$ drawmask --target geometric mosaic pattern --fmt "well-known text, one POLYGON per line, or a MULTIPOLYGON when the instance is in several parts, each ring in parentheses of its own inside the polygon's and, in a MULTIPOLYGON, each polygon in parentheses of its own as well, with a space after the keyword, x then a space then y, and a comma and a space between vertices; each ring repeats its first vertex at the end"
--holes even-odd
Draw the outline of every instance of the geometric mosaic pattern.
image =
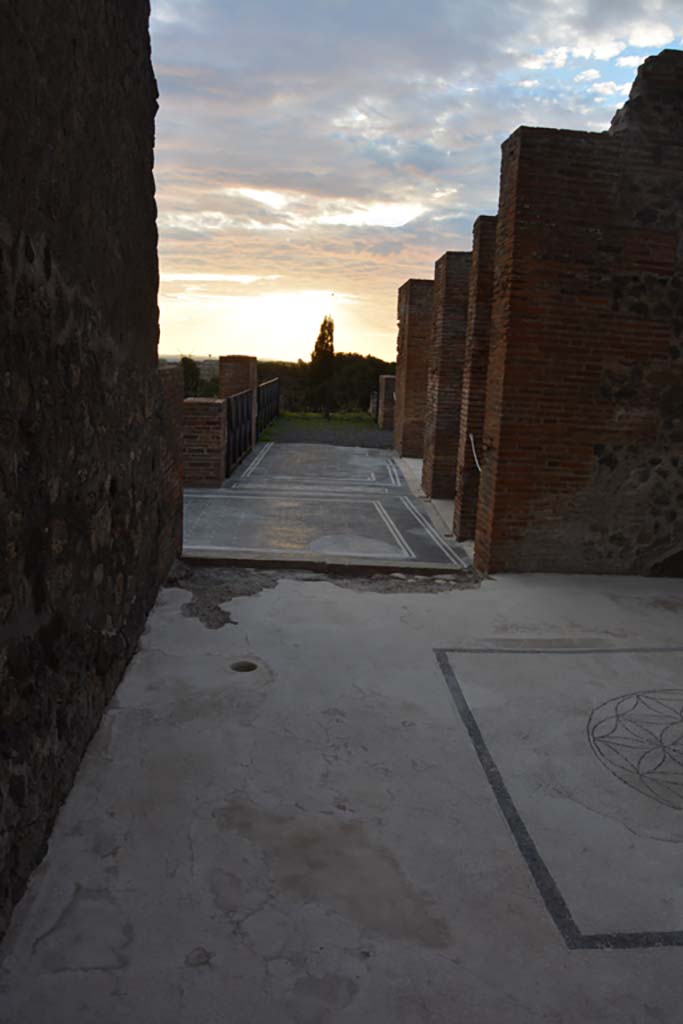
POLYGON ((662 804, 683 811, 683 690, 655 690, 635 693, 610 700, 597 707, 590 716, 587 728, 590 745, 596 756, 611 773, 627 785, 662 804))

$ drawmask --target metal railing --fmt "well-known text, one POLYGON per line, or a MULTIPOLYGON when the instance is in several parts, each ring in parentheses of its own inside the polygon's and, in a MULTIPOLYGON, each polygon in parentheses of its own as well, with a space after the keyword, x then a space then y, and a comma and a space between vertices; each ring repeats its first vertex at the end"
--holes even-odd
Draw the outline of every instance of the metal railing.
POLYGON ((261 434, 279 414, 280 388, 280 382, 279 378, 274 378, 259 385, 257 395, 257 424, 256 435, 257 439, 261 434))
POLYGON ((227 425, 228 439, 226 455, 226 476, 229 476, 232 471, 252 448, 253 442, 253 398, 254 394, 252 390, 246 390, 229 397, 227 401, 227 425))

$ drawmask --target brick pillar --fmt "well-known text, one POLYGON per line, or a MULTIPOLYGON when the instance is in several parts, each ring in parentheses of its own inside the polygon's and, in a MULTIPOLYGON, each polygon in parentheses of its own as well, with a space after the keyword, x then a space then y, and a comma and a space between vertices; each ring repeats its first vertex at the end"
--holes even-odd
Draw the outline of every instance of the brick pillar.
POLYGON ((400 287, 398 294, 398 319, 399 325, 396 379, 395 383, 394 444, 400 456, 417 458, 422 457, 428 361, 431 344, 433 305, 433 281, 422 279, 410 279, 400 287))
POLYGON ((433 295, 433 331, 427 379, 422 487, 428 497, 441 498, 452 498, 455 490, 462 384, 467 324, 469 283, 471 252, 447 252, 436 262, 433 295))
POLYGON ((197 486, 220 487, 226 476, 227 414, 226 399, 196 398, 186 398, 183 404, 183 473, 185 486, 197 486))
POLYGON ((453 532, 460 541, 474 538, 479 486, 479 473, 471 446, 470 434, 473 438, 478 457, 482 458, 482 447, 490 332, 497 217, 481 215, 474 224, 472 264, 470 276, 469 307, 464 364, 455 496, 453 532))
POLYGON ((160 446, 161 475, 159 495, 159 503, 164 512, 160 519, 159 550, 160 572, 162 576, 167 576, 175 558, 181 554, 183 539, 183 420, 184 382, 182 366, 177 364, 160 366, 159 371, 163 397, 160 446))
POLYGON ((393 430, 394 424, 395 392, 395 381, 396 379, 394 375, 380 375, 379 380, 378 423, 380 429, 393 430))
POLYGON ((681 191, 683 100, 683 52, 665 51, 641 66, 630 100, 608 134, 521 128, 504 144, 484 439, 485 453, 477 519, 475 557, 481 570, 680 574, 683 546, 680 494, 683 481, 683 356, 680 292, 683 275, 683 198, 681 191))
POLYGON ((258 366, 256 357, 239 355, 230 355, 219 357, 219 398, 226 398, 244 391, 251 390, 253 394, 252 403, 252 445, 256 444, 257 432, 258 366))

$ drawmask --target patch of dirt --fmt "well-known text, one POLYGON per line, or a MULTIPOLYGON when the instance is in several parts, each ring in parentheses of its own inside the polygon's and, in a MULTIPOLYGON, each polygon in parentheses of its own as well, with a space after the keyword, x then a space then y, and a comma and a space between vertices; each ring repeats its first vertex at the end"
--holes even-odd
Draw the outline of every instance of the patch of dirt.
POLYGON ((166 587, 176 587, 191 591, 192 599, 180 608, 184 616, 197 618, 209 629, 219 629, 228 624, 236 624, 230 613, 222 607, 236 597, 255 596, 264 590, 275 588, 280 580, 289 579, 310 582, 327 582, 344 589, 385 594, 425 593, 432 594, 478 587, 482 579, 473 569, 438 575, 398 572, 361 574, 344 570, 337 571, 269 570, 233 567, 195 567, 177 560, 165 584, 166 587))
POLYGON ((219 629, 228 624, 237 624, 229 612, 220 607, 237 597, 254 596, 266 589, 274 589, 282 575, 276 572, 236 568, 221 569, 217 568, 192 567, 180 561, 176 561, 165 583, 165 587, 176 587, 188 590, 192 593, 192 599, 181 607, 182 615, 198 618, 208 629, 219 629))

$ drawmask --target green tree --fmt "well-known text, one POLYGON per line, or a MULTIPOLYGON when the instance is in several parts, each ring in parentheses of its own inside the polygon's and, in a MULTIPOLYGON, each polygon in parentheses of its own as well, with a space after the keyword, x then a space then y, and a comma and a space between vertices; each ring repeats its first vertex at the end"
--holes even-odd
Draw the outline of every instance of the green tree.
POLYGON ((183 356, 181 359, 184 381, 184 397, 197 397, 200 383, 200 373, 198 364, 190 357, 183 356))
POLYGON ((310 370, 310 383, 311 401, 314 411, 324 412, 325 418, 329 419, 333 403, 335 355, 334 350, 334 323, 332 317, 326 315, 321 324, 319 334, 311 357, 310 370))

